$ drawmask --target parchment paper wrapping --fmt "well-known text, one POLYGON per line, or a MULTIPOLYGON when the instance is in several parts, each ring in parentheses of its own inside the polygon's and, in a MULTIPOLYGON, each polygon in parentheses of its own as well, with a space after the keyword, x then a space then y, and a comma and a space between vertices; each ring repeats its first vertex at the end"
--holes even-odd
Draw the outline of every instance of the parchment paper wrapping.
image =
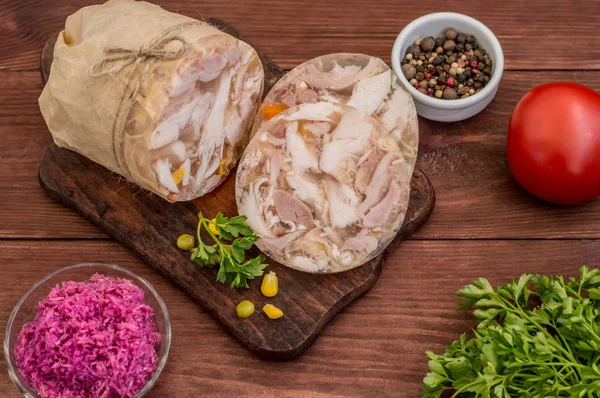
MULTIPOLYGON (((57 145, 78 152, 143 187, 171 201, 188 200, 206 193, 222 182, 239 158, 249 138, 249 129, 261 96, 263 80, 262 66, 255 51, 248 45, 203 22, 181 15, 168 12, 150 3, 127 0, 111 0, 104 4, 86 7, 67 18, 65 28, 59 36, 54 51, 54 59, 48 81, 39 99, 40 109, 57 145), (152 151, 157 136, 151 136, 159 123, 167 118, 166 113, 175 112, 197 98, 197 94, 174 95, 182 81, 193 76, 200 60, 218 51, 229 57, 228 75, 216 78, 219 83, 206 83, 206 91, 219 89, 217 84, 231 86, 231 94, 225 100, 217 98, 210 106, 208 119, 212 125, 202 127, 195 137, 200 140, 196 149, 190 147, 188 138, 186 156, 192 157, 191 162, 202 163, 201 156, 213 153, 221 159, 218 176, 209 181, 193 181, 197 186, 174 192, 161 183, 155 166, 152 151), (251 114, 232 134, 238 141, 227 144, 223 131, 230 115, 229 109, 237 104, 234 89, 245 89, 251 91, 239 96, 246 98, 244 112, 251 114), (220 106, 224 114, 223 118, 209 116, 220 106), (238 64, 247 62, 236 70, 235 46, 239 51, 238 64), (216 135, 205 141, 211 131, 216 135)), ((210 161, 205 159, 204 166, 210 161)))

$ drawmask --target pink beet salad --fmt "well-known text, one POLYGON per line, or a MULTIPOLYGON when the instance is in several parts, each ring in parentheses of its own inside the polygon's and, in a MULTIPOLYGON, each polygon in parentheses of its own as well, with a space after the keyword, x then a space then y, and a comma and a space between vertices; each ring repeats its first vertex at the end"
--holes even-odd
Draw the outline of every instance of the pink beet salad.
POLYGON ((86 282, 65 282, 52 289, 51 293, 38 304, 38 311, 33 321, 26 324, 19 334, 15 349, 17 363, 25 380, 44 398, 106 397, 132 397, 149 381, 157 366, 157 345, 160 339, 153 317, 153 309, 144 302, 144 292, 131 281, 95 274, 86 282))

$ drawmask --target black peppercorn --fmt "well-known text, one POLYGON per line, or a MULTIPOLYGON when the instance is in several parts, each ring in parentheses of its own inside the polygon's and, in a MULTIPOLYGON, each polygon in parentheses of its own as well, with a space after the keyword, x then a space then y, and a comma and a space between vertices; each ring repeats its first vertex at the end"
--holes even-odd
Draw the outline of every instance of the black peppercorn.
POLYGON ((444 59, 444 57, 442 56, 438 56, 433 60, 433 64, 435 65, 439 65, 443 63, 444 59))
POLYGON ((456 39, 457 43, 462 44, 466 43, 465 42, 465 38, 466 38, 465 34, 459 33, 458 32, 456 39))
POLYGON ((443 98, 446 99, 456 99, 458 96, 457 92, 454 89, 450 88, 446 88, 443 92, 443 98))
POLYGON ((446 51, 454 51, 456 47, 456 43, 452 40, 446 40, 443 44, 443 49, 446 51))
POLYGON ((422 40, 420 46, 422 51, 428 52, 432 51, 435 46, 435 39, 432 37, 427 37, 423 39, 422 40))
POLYGON ((468 43, 475 43, 475 39, 473 35, 466 35, 465 40, 468 43))
POLYGON ((465 74, 457 74, 457 76, 456 77, 459 82, 464 82, 467 78, 465 74))
POLYGON ((413 65, 407 64, 406 64, 401 67, 402 71, 407 80, 411 80, 416 74, 416 69, 413 65))
POLYGON ((436 49, 438 47, 442 47, 444 40, 443 38, 439 37, 435 39, 435 45, 436 49))
MULTIPOLYGON (((424 80, 424 73, 423 75, 422 71, 420 71, 416 73, 415 78, 417 81, 421 81, 424 80)), ((417 71, 419 68, 419 66, 417 66, 417 71)), ((423 68, 422 65, 421 68, 423 68)))
POLYGON ((406 54, 412 54, 414 58, 417 58, 420 54, 421 52, 419 47, 415 45, 412 45, 407 49, 406 54))
POLYGON ((452 28, 448 28, 450 29, 446 29, 445 34, 446 39, 453 40, 455 40, 457 37, 457 33, 456 29, 452 28))
POLYGON ((467 51, 471 51, 472 49, 472 44, 470 43, 466 43, 464 47, 465 50, 467 51))

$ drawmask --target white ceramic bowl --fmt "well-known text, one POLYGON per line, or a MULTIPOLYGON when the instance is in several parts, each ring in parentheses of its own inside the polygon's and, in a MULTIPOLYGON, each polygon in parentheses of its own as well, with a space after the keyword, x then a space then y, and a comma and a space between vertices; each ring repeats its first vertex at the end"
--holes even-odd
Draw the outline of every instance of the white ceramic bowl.
POLYGON ((391 56, 393 69, 401 81, 413 96, 418 114, 427 119, 444 122, 450 122, 463 120, 475 115, 485 108, 492 100, 497 90, 504 68, 504 59, 502 49, 498 40, 488 27, 477 20, 468 16, 456 13, 443 12, 425 15, 408 24, 399 34, 393 47, 391 56), (477 42, 489 55, 493 62, 491 78, 487 85, 479 92, 472 96, 463 99, 449 100, 438 99, 424 94, 415 89, 404 76, 401 69, 401 61, 408 47, 413 44, 415 40, 430 36, 437 37, 442 36, 446 28, 454 28, 459 32, 475 36, 477 42))

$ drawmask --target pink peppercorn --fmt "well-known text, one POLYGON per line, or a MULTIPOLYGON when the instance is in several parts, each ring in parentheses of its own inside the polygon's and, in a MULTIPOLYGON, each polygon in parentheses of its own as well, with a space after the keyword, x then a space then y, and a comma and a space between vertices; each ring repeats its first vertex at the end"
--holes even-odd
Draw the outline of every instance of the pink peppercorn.
POLYGON ((454 78, 450 77, 449 77, 446 82, 447 86, 450 87, 454 87, 456 83, 456 80, 454 78))
POLYGON ((428 88, 427 90, 428 94, 432 94, 433 92, 432 88, 428 88))
POLYGON ((471 67, 473 68, 477 68, 478 64, 476 60, 472 60, 471 63, 471 67))
POLYGON ((416 89, 420 88, 420 85, 418 81, 415 83, 415 88, 418 88, 416 89))

